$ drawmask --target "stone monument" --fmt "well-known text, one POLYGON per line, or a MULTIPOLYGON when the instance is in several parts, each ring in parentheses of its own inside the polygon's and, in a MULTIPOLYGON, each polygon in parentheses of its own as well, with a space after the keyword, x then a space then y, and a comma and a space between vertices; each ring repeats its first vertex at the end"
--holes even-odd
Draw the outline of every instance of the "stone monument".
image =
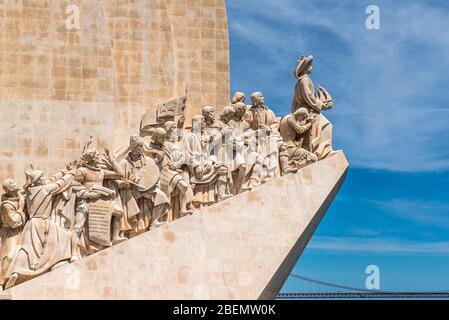
POLYGON ((310 74, 313 57, 300 57, 295 70, 296 84, 291 113, 279 118, 267 105, 262 92, 251 93, 251 106, 245 105, 245 93, 237 92, 229 102, 229 64, 225 7, 222 1, 195 0, 191 1, 80 1, 72 3, 61 1, 27 1, 1 4, 7 26, 18 26, 19 32, 8 34, 0 46, 7 61, 1 62, 7 72, 2 74, 0 113, 7 127, 1 137, 4 141, 1 161, 4 193, 0 205, 0 227, 1 251, 0 282, 1 298, 19 299, 274 299, 343 182, 349 166, 342 151, 334 151, 332 145, 332 126, 321 112, 333 108, 334 100, 322 86, 314 87, 310 74))

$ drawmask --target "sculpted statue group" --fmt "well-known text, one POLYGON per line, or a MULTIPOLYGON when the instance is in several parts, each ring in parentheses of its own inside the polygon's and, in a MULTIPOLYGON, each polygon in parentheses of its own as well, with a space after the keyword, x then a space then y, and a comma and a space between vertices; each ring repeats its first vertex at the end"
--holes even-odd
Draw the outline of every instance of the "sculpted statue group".
POLYGON ((320 116, 321 111, 332 108, 333 100, 323 87, 315 88, 310 77, 313 57, 300 57, 295 72, 297 82, 291 112, 280 120, 266 104, 262 93, 256 92, 251 95, 251 105, 246 105, 245 94, 237 92, 229 105, 224 107, 217 119, 213 106, 203 106, 202 115, 195 116, 190 126, 185 126, 183 116, 177 121, 167 121, 156 127, 147 136, 132 135, 128 146, 114 153, 106 149, 102 155, 94 148, 93 138, 85 145, 79 159, 70 163, 52 177, 30 165, 25 168, 26 182, 22 187, 11 179, 4 180, 0 211, 1 220, 0 287, 6 289, 65 264, 72 262, 186 215, 194 214, 197 210, 251 189, 281 175, 295 172, 300 168, 332 154, 330 126, 326 119, 320 116))

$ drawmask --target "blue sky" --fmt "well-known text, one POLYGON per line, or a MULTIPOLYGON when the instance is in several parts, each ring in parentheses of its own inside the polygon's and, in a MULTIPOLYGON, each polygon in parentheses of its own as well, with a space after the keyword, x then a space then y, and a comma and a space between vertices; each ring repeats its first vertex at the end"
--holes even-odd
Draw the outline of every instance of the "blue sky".
MULTIPOLYGON (((336 106, 325 115, 334 123, 334 147, 344 150, 350 163, 350 170, 345 184, 295 268, 295 273, 322 280, 360 287, 364 287, 366 266, 373 264, 380 266, 382 290, 449 290, 449 150, 447 143, 449 135, 449 6, 446 1, 316 0, 227 0, 230 35, 231 61, 231 90, 244 92, 263 91, 267 104, 280 115, 289 113, 295 80, 292 73, 299 55, 313 54, 315 58, 313 80, 327 88, 336 100, 336 106), (365 27, 366 7, 372 3, 380 8, 381 30, 369 30, 365 27)), ((288 281, 285 290, 292 289, 294 284, 288 281)))

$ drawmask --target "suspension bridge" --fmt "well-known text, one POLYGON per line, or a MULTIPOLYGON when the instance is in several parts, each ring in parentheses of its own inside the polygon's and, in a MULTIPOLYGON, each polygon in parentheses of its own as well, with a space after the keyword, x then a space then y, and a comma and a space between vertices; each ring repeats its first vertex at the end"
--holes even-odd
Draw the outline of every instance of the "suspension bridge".
POLYGON ((431 291, 427 292, 423 291, 410 292, 371 290, 331 283, 310 278, 291 273, 289 277, 290 283, 289 288, 289 292, 282 292, 278 294, 277 299, 280 300, 298 300, 317 299, 321 300, 338 299, 449 299, 449 291, 431 291))

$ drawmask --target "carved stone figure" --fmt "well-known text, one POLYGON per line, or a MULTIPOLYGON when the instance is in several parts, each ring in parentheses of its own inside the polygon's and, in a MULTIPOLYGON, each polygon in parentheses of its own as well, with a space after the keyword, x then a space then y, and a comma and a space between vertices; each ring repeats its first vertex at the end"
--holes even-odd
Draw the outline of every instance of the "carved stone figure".
MULTIPOLYGON (((166 142, 167 142, 171 144, 171 150, 178 149, 178 144, 182 139, 182 129, 184 124, 184 120, 182 120, 177 122, 172 121, 168 121, 164 124, 164 128, 166 132, 166 142)), ((182 158, 182 155, 178 155, 178 157, 181 156, 182 158)))
POLYGON ((223 141, 224 137, 223 132, 223 124, 215 119, 215 109, 211 106, 205 106, 202 110, 202 115, 204 118, 204 126, 201 131, 202 135, 204 151, 206 152, 207 156, 214 160, 216 162, 223 161, 223 141))
POLYGON ((184 159, 179 157, 179 154, 172 144, 167 141, 167 132, 162 128, 157 128, 153 134, 152 141, 147 152, 153 155, 156 160, 161 172, 161 188, 171 200, 172 209, 172 213, 175 218, 184 216, 193 213, 188 208, 193 199, 193 191, 189 183, 189 181, 184 178, 182 167, 184 163, 184 159))
POLYGON ((220 126, 220 132, 222 136, 221 154, 220 161, 228 166, 233 173, 242 164, 234 162, 234 156, 235 140, 233 136, 234 128, 230 125, 230 121, 234 118, 234 108, 231 106, 225 106, 222 110, 219 116, 218 122, 220 126))
POLYGON ((242 103, 245 104, 246 97, 244 93, 242 92, 235 92, 235 93, 231 101, 231 104, 234 105, 238 103, 242 103))
POLYGON ((43 171, 35 170, 30 167, 26 169, 27 183, 24 188, 26 193, 26 204, 27 212, 30 218, 24 227, 22 244, 19 249, 16 256, 11 264, 9 279, 4 289, 6 289, 16 284, 40 275, 64 263, 68 263, 76 251, 76 244, 73 240, 72 233, 64 229, 50 219, 53 203, 55 196, 63 192, 69 188, 74 179, 74 172, 68 172, 61 178, 53 182, 44 175, 43 171))
POLYGON ((245 116, 248 111, 245 104, 242 102, 237 102, 237 103, 233 105, 234 111, 234 117, 229 121, 229 125, 242 133, 249 131, 250 127, 250 126, 246 120, 245 121, 245 116))
POLYGON ((91 141, 85 146, 81 160, 75 172, 75 181, 83 186, 79 191, 77 195, 75 224, 74 228, 77 234, 78 244, 80 247, 82 255, 88 255, 113 244, 127 239, 120 235, 120 224, 123 214, 123 210, 117 202, 115 192, 111 189, 104 186, 105 180, 116 180, 121 178, 118 163, 109 157, 109 152, 106 151, 110 166, 116 171, 109 170, 105 167, 101 165, 102 161, 98 152, 95 148, 91 147, 92 137, 91 141))
POLYGON ((235 130, 233 134, 235 141, 235 156, 234 158, 237 163, 241 162, 245 164, 245 182, 241 185, 238 179, 234 183, 236 192, 243 191, 257 186, 261 184, 260 174, 262 170, 264 160, 257 151, 257 138, 255 132, 250 127, 248 123, 245 119, 245 117, 248 111, 246 106, 243 102, 239 102, 234 105, 234 116, 228 124, 235 130))
POLYGON ((116 182, 119 191, 120 199, 124 214, 121 220, 121 231, 122 235, 132 236, 148 230, 153 227, 158 227, 164 223, 170 203, 168 198, 159 187, 160 171, 153 159, 145 155, 145 147, 143 138, 137 135, 130 136, 130 144, 129 151, 124 159, 119 162, 122 178, 116 182))
POLYGON ((234 118, 235 112, 233 107, 231 106, 226 106, 226 108, 225 106, 220 114, 219 118, 219 120, 222 124, 222 128, 230 127, 230 121, 234 118))
MULTIPOLYGON (((221 125, 224 139, 222 147, 225 150, 224 155, 224 160, 232 172, 232 194, 237 194, 251 189, 247 184, 248 165, 246 160, 248 156, 247 149, 245 143, 249 142, 245 140, 245 132, 249 127, 246 121, 242 120, 245 113, 240 110, 239 115, 240 118, 236 119, 236 110, 239 111, 238 108, 231 106, 226 106, 221 112, 219 121, 221 125)), ((243 105, 243 109, 247 107, 241 102, 239 102, 235 105, 243 105)))
POLYGON ((224 165, 217 162, 216 157, 212 156, 207 152, 209 141, 213 141, 210 135, 205 134, 206 122, 204 116, 195 116, 192 120, 192 128, 193 132, 185 134, 183 148, 188 154, 187 165, 190 175, 190 182, 194 190, 194 194, 193 205, 197 208, 211 205, 216 202, 226 199, 230 197, 229 191, 232 180, 229 169, 224 165))
POLYGON ((248 114, 247 121, 251 129, 256 131, 262 129, 268 132, 277 132, 279 128, 279 121, 276 116, 274 112, 268 108, 265 104, 265 98, 261 92, 255 92, 251 95, 252 105, 248 114))
MULTIPOLYGON (((304 108, 313 114, 321 114, 321 110, 328 110, 333 107, 334 101, 328 92, 323 87, 318 86, 316 91, 311 78, 310 77, 312 70, 313 56, 306 57, 302 56, 298 61, 297 66, 294 73, 297 80, 294 96, 292 103, 292 113, 293 113, 300 108, 304 108)), ((328 120, 323 117, 319 117, 318 121, 314 123, 311 129, 311 143, 313 151, 318 157, 320 159, 327 157, 332 151, 332 128, 328 120)))
POLYGON ((295 92, 292 104, 291 112, 294 113, 297 109, 302 108, 306 108, 309 112, 312 111, 316 113, 320 113, 322 109, 323 110, 329 109, 329 105, 333 102, 331 101, 323 101, 319 98, 315 92, 315 87, 310 76, 313 69, 312 65, 314 57, 312 56, 305 57, 303 55, 298 61, 294 74, 298 81, 295 87, 295 92))
MULTIPOLYGON (((279 133, 279 121, 274 112, 265 105, 265 98, 261 92, 255 92, 251 95, 252 105, 245 117, 251 129, 255 131, 257 139, 257 151, 264 160, 260 178, 262 182, 266 182, 282 174, 279 164, 279 159, 280 155, 279 150, 283 143, 282 138, 279 133)), ((285 153, 281 155, 285 157, 285 153)))
MULTIPOLYGON (((184 138, 186 130, 182 129, 184 119, 182 122, 182 126, 180 128, 180 122, 176 123, 174 121, 170 121, 166 122, 164 126, 166 133, 166 142, 170 148, 170 150, 173 160, 176 165, 178 169, 183 169, 183 165, 186 164, 186 156, 183 152, 182 147, 182 141, 184 138)), ((188 181, 188 179, 185 180, 188 181)))
POLYGON ((26 221, 26 216, 24 212, 25 201, 24 197, 20 191, 21 190, 19 184, 15 181, 11 179, 6 179, 3 184, 4 195, 2 195, 0 207, 0 239, 1 243, 0 252, 0 291, 2 290, 8 275, 11 263, 17 252, 22 241, 22 231, 26 221))
POLYGON ((288 148, 288 155, 290 163, 294 166, 299 167, 303 166, 311 162, 314 162, 318 160, 317 156, 311 152, 311 135, 310 131, 313 124, 316 120, 315 116, 309 114, 308 110, 304 108, 300 108, 293 113, 295 114, 289 114, 282 119, 280 125, 280 132, 288 148))

